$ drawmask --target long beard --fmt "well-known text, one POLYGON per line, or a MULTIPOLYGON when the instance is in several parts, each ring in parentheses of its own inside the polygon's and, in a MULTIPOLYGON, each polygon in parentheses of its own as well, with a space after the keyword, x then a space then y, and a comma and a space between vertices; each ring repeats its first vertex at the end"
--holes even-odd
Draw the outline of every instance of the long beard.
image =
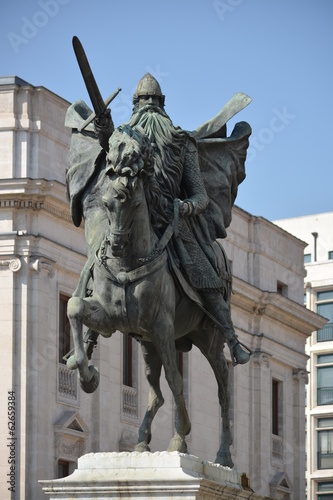
POLYGON ((138 125, 143 128, 151 143, 153 148, 155 178, 165 201, 166 211, 171 212, 174 199, 179 197, 181 180, 183 171, 183 156, 184 146, 186 142, 186 133, 179 128, 174 127, 168 115, 159 106, 147 105, 134 112, 128 124, 133 127, 138 125))

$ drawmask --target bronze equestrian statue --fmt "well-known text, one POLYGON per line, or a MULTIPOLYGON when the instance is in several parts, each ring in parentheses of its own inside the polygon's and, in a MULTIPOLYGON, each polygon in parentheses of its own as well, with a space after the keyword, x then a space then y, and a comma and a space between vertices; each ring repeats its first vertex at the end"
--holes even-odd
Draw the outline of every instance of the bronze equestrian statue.
POLYGON ((163 401, 159 381, 162 364, 179 412, 175 433, 168 450, 187 451, 185 436, 191 431, 182 393, 182 381, 175 363, 176 349, 187 351, 195 344, 208 359, 216 375, 223 418, 223 433, 216 461, 232 467, 230 447, 228 372, 223 352, 224 342, 228 344, 233 365, 249 362, 251 353, 236 337, 230 314, 231 276, 228 260, 222 247, 216 240, 225 237, 238 187, 245 177, 245 160, 251 128, 246 122, 237 123, 230 137, 226 137, 226 121, 251 101, 245 94, 237 94, 216 117, 190 133, 174 126, 164 109, 164 98, 157 80, 148 73, 140 80, 133 98, 133 113, 127 125, 114 128, 110 112, 101 97, 80 42, 74 38, 73 45, 94 107, 95 115, 82 100, 75 103, 68 110, 65 124, 73 130, 67 186, 73 222, 78 227, 84 218, 88 253, 87 262, 81 274, 78 286, 67 307, 74 340, 74 353, 66 362, 71 369, 78 368, 81 386, 87 393, 96 390, 99 378, 98 371, 88 361, 99 334, 108 337, 116 330, 132 335, 142 346, 150 390, 148 409, 139 431, 138 450, 147 450, 151 435, 151 422, 163 401), (84 340, 82 333, 83 323, 90 328, 84 340))

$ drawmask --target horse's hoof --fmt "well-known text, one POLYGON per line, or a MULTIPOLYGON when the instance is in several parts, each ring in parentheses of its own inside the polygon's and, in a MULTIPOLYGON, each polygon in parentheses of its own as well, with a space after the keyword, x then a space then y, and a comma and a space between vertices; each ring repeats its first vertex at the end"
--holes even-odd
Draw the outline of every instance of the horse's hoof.
POLYGON ((234 466, 234 464, 231 458, 231 457, 230 453, 226 452, 219 454, 218 452, 215 462, 216 463, 226 467, 233 468, 234 466))
POLYGON ((139 453, 145 452, 149 452, 151 451, 150 448, 147 443, 143 442, 137 444, 134 450, 136 452, 141 452, 139 453))
POLYGON ((91 378, 87 381, 86 381, 81 378, 79 378, 80 382, 80 385, 83 391, 87 393, 92 393, 97 389, 99 385, 100 375, 98 370, 92 365, 91 364, 88 368, 88 369, 91 374, 91 378))
POLYGON ((176 451, 182 453, 188 453, 187 446, 185 439, 184 439, 179 436, 174 436, 170 442, 170 443, 167 450, 168 452, 172 452, 176 451))
POLYGON ((77 369, 77 364, 75 360, 75 356, 73 355, 69 357, 66 364, 67 368, 71 369, 69 370, 73 370, 77 369))

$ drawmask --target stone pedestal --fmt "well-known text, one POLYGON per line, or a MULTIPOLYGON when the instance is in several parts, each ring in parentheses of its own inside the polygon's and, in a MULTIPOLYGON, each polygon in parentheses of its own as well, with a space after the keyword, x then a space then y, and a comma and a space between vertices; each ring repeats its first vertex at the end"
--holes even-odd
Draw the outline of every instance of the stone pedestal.
POLYGON ((255 495, 249 487, 243 487, 244 478, 235 470, 205 461, 191 455, 181 454, 177 452, 137 453, 121 452, 123 453, 106 453, 86 454, 78 460, 78 467, 72 475, 61 479, 45 481, 40 481, 46 494, 51 500, 68 499, 124 499, 122 500, 156 498, 160 500, 175 499, 193 500, 234 499, 258 499, 263 498, 255 495))

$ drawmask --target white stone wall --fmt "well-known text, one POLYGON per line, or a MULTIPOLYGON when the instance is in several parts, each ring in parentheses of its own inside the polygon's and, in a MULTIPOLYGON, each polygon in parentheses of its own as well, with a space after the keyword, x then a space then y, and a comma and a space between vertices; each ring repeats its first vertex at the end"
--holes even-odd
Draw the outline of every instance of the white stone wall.
MULTIPOLYGON (((0 498, 8 497, 6 478, 8 471, 8 391, 15 390, 16 404, 16 492, 12 499, 44 499, 38 480, 56 478, 58 458, 74 463, 82 453, 133 449, 138 429, 144 414, 148 398, 148 387, 144 375, 144 368, 139 350, 137 355, 138 391, 137 419, 125 414, 122 408, 123 389, 122 380, 123 336, 118 332, 109 339, 101 339, 93 355, 94 364, 100 369, 100 388, 91 396, 78 389, 77 397, 71 400, 59 394, 58 332, 59 314, 59 293, 72 295, 85 261, 84 229, 72 226, 65 194, 65 173, 71 133, 63 125, 68 103, 43 87, 36 88, 18 81, 4 84, 0 81, 0 261, 2 356, 3 383, 0 393, 0 498)), ((315 315, 303 308, 303 243, 266 220, 235 207, 227 241, 223 243, 232 262, 234 275, 233 318, 238 337, 255 352, 249 363, 231 370, 233 382, 232 411, 234 442, 232 453, 236 468, 250 476, 252 487, 258 494, 280 498, 285 494, 294 500, 304 498, 304 386, 306 362, 304 343, 310 332, 323 324, 315 315), (272 378, 283 382, 282 401, 283 430, 277 444, 280 455, 274 457, 272 431, 272 378), (286 287, 278 294, 278 282, 286 287)), ((219 445, 221 423, 216 381, 207 362, 195 348, 189 354, 189 412, 193 427, 187 445, 191 454, 214 461, 219 445)), ((153 424, 152 451, 165 450, 174 432, 174 404, 163 375, 161 385, 165 403, 158 413, 153 424)))
MULTIPOLYGON (((276 221, 276 224, 305 242, 304 254, 311 254, 311 262, 305 264, 306 276, 304 282, 304 288, 306 307, 313 311, 317 311, 317 292, 333 290, 333 260, 328 260, 328 252, 333 250, 333 212, 327 213, 317 214, 276 221), (317 233, 316 240, 312 233, 317 233)), ((316 500, 318 496, 318 483, 323 482, 333 482, 333 469, 318 469, 317 453, 318 449, 318 419, 331 417, 333 413, 333 405, 317 405, 317 355, 333 353, 333 341, 317 342, 317 333, 313 332, 307 342, 306 351, 309 357, 307 368, 309 375, 309 381, 307 391, 307 405, 306 409, 307 429, 307 440, 306 444, 307 454, 307 491, 309 500, 316 500)))

